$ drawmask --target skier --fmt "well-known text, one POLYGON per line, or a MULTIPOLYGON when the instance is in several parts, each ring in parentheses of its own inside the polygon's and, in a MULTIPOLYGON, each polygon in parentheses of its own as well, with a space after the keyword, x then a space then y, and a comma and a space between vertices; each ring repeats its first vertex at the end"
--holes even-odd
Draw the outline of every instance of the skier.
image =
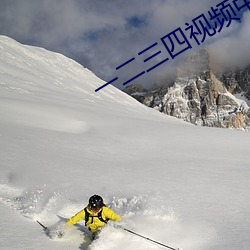
POLYGON ((101 228, 105 226, 106 223, 110 220, 119 222, 121 221, 121 217, 112 210, 110 208, 106 207, 101 196, 97 195, 94 195, 89 198, 89 203, 86 207, 70 218, 67 222, 67 224, 71 225, 75 224, 81 220, 85 220, 85 224, 89 229, 92 233, 92 238, 94 239, 97 235, 101 228))

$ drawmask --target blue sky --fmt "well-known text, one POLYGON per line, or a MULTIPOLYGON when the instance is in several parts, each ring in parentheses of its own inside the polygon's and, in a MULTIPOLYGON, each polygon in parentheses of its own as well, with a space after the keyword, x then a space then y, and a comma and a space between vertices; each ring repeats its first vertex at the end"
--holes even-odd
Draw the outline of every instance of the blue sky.
MULTIPOLYGON (((20 42, 39 46, 62 53, 76 60, 103 79, 109 81, 115 77, 120 79, 113 84, 122 89, 122 83, 167 57, 167 52, 160 39, 167 34, 179 27, 184 28, 186 22, 191 23, 193 19, 201 14, 205 14, 222 1, 218 0, 133 0, 52 0, 37 1, 31 0, 0 0, 0 34, 9 36, 20 42), (158 43, 158 47, 139 58, 137 53, 156 42, 158 43), (117 66, 125 62, 135 56, 135 61, 120 70, 116 70, 117 66), (144 63, 144 59, 158 51, 162 51, 159 55, 148 62, 144 63)), ((250 33, 248 26, 250 12, 246 8, 239 13, 242 22, 233 22, 229 28, 223 28, 222 32, 207 40, 200 46, 191 45, 194 47, 172 60, 170 60, 148 73, 135 80, 136 83, 141 83, 147 86, 154 82, 160 82, 167 79, 170 71, 186 57, 204 46, 211 46, 221 62, 225 64, 232 62, 237 63, 248 63, 249 57, 245 52, 250 49, 249 41, 250 33)), ((238 0, 239 7, 244 0, 238 0)), ((231 4, 233 0, 227 1, 231 4)))

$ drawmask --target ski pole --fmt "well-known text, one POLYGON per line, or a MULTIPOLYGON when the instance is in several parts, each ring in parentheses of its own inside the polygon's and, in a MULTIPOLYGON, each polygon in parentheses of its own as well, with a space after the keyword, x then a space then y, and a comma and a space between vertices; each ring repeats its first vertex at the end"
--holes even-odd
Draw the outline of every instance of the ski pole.
POLYGON ((43 227, 45 231, 49 229, 48 228, 42 224, 42 223, 37 220, 37 223, 43 227))
POLYGON ((124 230, 130 233, 145 239, 152 242, 167 248, 173 250, 181 250, 178 248, 174 248, 161 243, 156 241, 144 236, 130 230, 125 228, 121 228, 124 230))

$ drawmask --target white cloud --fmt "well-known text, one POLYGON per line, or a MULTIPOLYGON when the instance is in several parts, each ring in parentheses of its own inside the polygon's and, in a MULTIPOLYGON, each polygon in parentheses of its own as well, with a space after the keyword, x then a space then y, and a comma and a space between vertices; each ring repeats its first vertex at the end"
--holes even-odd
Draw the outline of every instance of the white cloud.
POLYGON ((223 65, 226 67, 241 67, 245 66, 250 63, 250 54, 248 53, 250 50, 250 29, 249 25, 250 21, 250 12, 245 12, 241 23, 233 24, 228 31, 225 36, 215 41, 211 46, 211 50, 216 60, 219 65, 223 65))
MULTIPOLYGON (((122 87, 120 84, 125 80, 146 69, 147 65, 138 57, 137 53, 153 43, 158 42, 162 53, 158 58, 162 60, 167 55, 164 47, 160 42, 160 38, 179 27, 185 27, 185 22, 191 22, 191 20, 201 14, 206 14, 210 7, 215 7, 221 0, 154 0, 74 0, 70 1, 66 0, 52 0, 36 1, 30 0, 14 1, 2 0, 0 3, 0 33, 8 35, 22 42, 38 45, 53 50, 61 52, 79 61, 98 75, 108 81, 115 77, 118 74, 121 81, 117 86, 122 87), (134 56, 137 57, 134 64, 119 71, 114 70, 117 66, 134 56), (141 25, 133 25, 133 17, 143 21, 141 25)), ((178 61, 178 59, 168 61, 168 62, 148 74, 138 79, 143 83, 149 82, 153 78, 160 77, 178 61)), ((240 34, 238 44, 242 41, 243 47, 247 47, 247 42, 243 39, 249 39, 240 34)), ((221 38, 221 44, 225 40, 227 44, 229 39, 236 39, 232 36, 228 38, 221 38)), ((220 35, 216 35, 215 40, 219 39, 220 35)), ((217 47, 223 47, 218 42, 217 47)), ((187 51, 184 55, 188 55, 187 51)))

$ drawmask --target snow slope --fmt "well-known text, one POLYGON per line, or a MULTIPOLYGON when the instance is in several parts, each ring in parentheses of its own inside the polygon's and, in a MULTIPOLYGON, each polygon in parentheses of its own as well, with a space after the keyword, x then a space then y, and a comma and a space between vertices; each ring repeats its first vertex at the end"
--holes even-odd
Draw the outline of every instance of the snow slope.
POLYGON ((157 245, 109 225, 102 232, 99 239, 91 244, 82 231, 86 231, 83 224, 70 228, 63 239, 51 239, 45 235, 41 227, 36 223, 36 219, 53 228, 59 220, 58 215, 67 218, 79 211, 87 204, 89 196, 96 193, 102 195, 107 205, 113 209, 123 217, 123 226, 138 233, 173 247, 180 247, 186 250, 210 250, 214 249, 227 250, 250 250, 250 200, 250 183, 249 148, 250 136, 248 132, 197 127, 159 113, 142 105, 116 88, 109 86, 96 93, 94 90, 105 83, 88 70, 75 62, 61 55, 39 48, 22 45, 7 37, 0 36, 0 191, 1 230, 0 249, 47 249, 134 250, 141 249, 146 250, 163 249, 157 245))

